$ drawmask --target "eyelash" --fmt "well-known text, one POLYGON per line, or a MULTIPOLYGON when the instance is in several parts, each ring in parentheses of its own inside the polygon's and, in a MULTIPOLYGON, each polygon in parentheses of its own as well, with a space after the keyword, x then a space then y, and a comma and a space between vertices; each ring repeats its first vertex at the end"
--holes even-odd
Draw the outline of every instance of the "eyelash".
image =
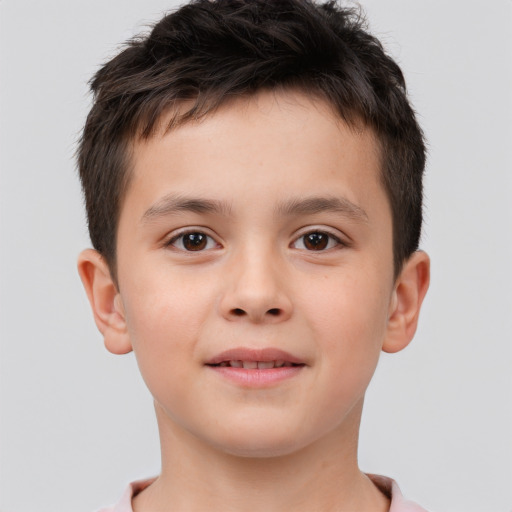
POLYGON ((191 230, 179 233, 171 238, 165 245, 168 247, 173 247, 179 250, 186 252, 201 252, 205 250, 210 250, 214 248, 219 245, 211 236, 202 231, 198 229, 196 230, 191 230), (184 240, 187 235, 197 235, 205 237, 206 243, 204 247, 199 246, 199 248, 195 250, 193 249, 187 249, 184 245, 184 240), (177 247, 176 243, 181 240, 181 247, 177 247), (214 245, 209 247, 208 245, 214 245))
MULTIPOLYGON (((304 250, 308 252, 325 252, 340 246, 347 247, 347 243, 343 242, 340 238, 324 230, 318 229, 313 229, 302 234, 289 245, 295 249, 304 250), (326 245, 318 249, 306 247, 305 238, 320 235, 317 241, 321 245, 325 242, 326 245), (303 247, 296 246, 301 240, 303 247), (322 240, 322 236, 327 238, 322 240)), ((165 244, 168 247, 173 247, 178 250, 185 252, 201 252, 211 250, 220 246, 213 237, 198 229, 185 231, 175 235, 165 244), (188 248, 184 245, 185 237, 194 235, 199 237, 194 243, 193 237, 190 241, 195 245, 196 249, 192 248, 188 248)), ((314 243, 313 238, 309 241, 314 243)))
POLYGON ((347 244, 345 243, 338 237, 329 232, 319 229, 315 229, 304 233, 299 236, 290 246, 296 249, 305 250, 309 252, 323 252, 328 251, 335 248, 339 246, 347 246, 347 244), (309 249, 304 245, 305 238, 314 235, 326 236, 326 246, 319 249, 309 249), (300 241, 302 241, 303 247, 298 247, 294 246, 300 241))

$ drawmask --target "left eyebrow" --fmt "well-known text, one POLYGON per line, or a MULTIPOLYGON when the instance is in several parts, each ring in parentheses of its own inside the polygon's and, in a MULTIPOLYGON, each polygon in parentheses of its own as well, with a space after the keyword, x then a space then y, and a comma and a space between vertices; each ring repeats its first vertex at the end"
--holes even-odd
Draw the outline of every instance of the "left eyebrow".
POLYGON ((151 206, 142 216, 141 221, 146 222, 162 217, 183 212, 191 212, 200 214, 205 213, 229 215, 231 208, 227 202, 197 197, 188 197, 177 194, 168 194, 151 206))
POLYGON ((302 198, 292 199, 278 206, 276 213, 283 216, 302 215, 311 215, 326 212, 330 212, 339 213, 357 221, 368 222, 368 216, 364 209, 345 198, 335 197, 312 197, 310 198, 302 198))

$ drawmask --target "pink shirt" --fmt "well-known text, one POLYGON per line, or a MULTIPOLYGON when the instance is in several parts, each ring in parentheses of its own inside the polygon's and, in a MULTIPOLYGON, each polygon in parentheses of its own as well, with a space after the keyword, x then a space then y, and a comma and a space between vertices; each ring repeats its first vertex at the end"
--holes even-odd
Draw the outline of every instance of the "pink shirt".
MULTIPOLYGON (((404 498, 397 484, 394 480, 383 476, 370 474, 369 477, 378 488, 387 496, 391 499, 391 503, 389 512, 427 512, 426 510, 415 503, 404 498)), ((112 507, 104 508, 97 512, 133 512, 131 502, 133 497, 151 484, 155 479, 146 480, 134 482, 128 486, 121 499, 117 504, 112 507)))

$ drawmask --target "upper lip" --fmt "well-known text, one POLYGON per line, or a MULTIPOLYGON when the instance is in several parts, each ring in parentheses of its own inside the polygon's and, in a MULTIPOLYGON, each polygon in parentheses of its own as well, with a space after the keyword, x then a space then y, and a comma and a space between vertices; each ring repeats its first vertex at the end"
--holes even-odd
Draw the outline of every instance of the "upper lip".
POLYGON ((271 347, 258 349, 243 347, 237 347, 222 352, 206 361, 206 365, 212 365, 219 364, 226 361, 232 361, 236 360, 241 361, 267 362, 279 360, 296 364, 305 364, 303 360, 287 352, 280 349, 271 347))

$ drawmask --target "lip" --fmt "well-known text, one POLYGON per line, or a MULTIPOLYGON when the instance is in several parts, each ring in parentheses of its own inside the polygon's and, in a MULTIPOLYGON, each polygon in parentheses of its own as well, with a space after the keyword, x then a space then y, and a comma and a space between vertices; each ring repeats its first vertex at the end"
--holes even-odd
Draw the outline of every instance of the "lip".
POLYGON ((224 351, 210 359, 205 363, 207 368, 224 378, 239 386, 247 388, 262 388, 269 387, 290 379, 298 375, 304 371, 306 364, 303 360, 285 351, 275 348, 252 349, 250 348, 239 347, 224 351), (280 360, 295 366, 288 366, 276 367, 269 369, 248 369, 236 367, 224 366, 215 366, 221 363, 234 360, 238 361, 255 362, 267 362, 280 360))
POLYGON ((255 349, 243 347, 237 347, 225 351, 209 359, 205 364, 210 366, 219 364, 225 361, 237 360, 246 361, 254 361, 268 362, 278 360, 283 360, 283 361, 298 365, 305 365, 305 362, 299 358, 283 350, 271 347, 259 349, 255 349))

